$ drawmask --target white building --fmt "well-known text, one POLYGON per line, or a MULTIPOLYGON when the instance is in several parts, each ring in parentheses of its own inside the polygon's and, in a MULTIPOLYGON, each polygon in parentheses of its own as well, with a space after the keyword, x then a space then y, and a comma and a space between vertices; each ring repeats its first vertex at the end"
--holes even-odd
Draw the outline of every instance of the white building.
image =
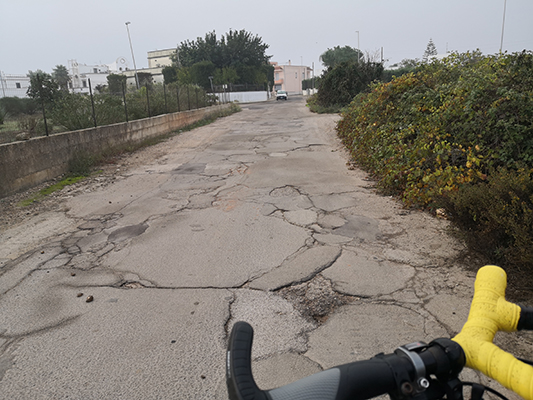
POLYGON ((30 80, 28 76, 19 74, 15 75, 7 75, 0 71, 0 98, 5 97, 17 97, 22 98, 27 97, 26 93, 30 85, 30 80))
MULTIPOLYGON (((123 57, 119 57, 112 64, 90 65, 78 63, 77 60, 68 60, 68 70, 70 78, 69 87, 70 91, 74 93, 89 93, 89 79, 93 93, 97 86, 108 86, 107 76, 111 74, 122 74, 127 76, 127 82, 128 86, 135 86, 135 71, 131 69, 127 60, 123 57)), ((164 78, 162 72, 163 67, 172 65, 172 61, 171 56, 176 53, 176 49, 148 51, 148 68, 138 69, 137 73, 150 73, 154 83, 164 83, 164 78)), ((20 74, 16 75, 7 75, 0 71, 0 97, 27 97, 26 93, 30 84, 29 76, 20 74)))
POLYGON ((172 65, 172 61, 171 57, 176 53, 176 49, 167 49, 165 50, 157 50, 148 52, 147 55, 149 68, 158 68, 172 65))
POLYGON ((127 60, 123 57, 119 57, 116 61, 110 64, 94 65, 81 64, 74 60, 68 60, 68 68, 71 81, 69 84, 69 89, 75 93, 89 93, 89 79, 93 92, 97 86, 102 85, 108 86, 107 77, 110 74, 120 74, 125 72, 129 69, 127 60))
MULTIPOLYGON (((147 54, 148 64, 148 68, 137 69, 137 74, 144 73, 149 73, 152 77, 153 83, 164 83, 164 77, 162 73, 163 68, 167 66, 172 66, 172 61, 171 56, 176 53, 176 49, 166 49, 164 50, 159 50, 149 51, 147 54)), ((122 73, 127 76, 127 82, 128 86, 135 86, 135 71, 131 69, 122 73)))

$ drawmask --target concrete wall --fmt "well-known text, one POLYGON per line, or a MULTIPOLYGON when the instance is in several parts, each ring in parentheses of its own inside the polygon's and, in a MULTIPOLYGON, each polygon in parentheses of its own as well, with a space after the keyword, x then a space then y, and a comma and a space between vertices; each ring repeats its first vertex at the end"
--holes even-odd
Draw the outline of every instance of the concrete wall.
POLYGON ((269 93, 265 91, 253 91, 249 92, 239 92, 217 93, 220 98, 230 102, 238 101, 240 103, 245 103, 256 102, 267 101, 269 97, 269 93))
POLYGON ((146 139, 163 135, 196 122, 231 107, 227 104, 177 113, 161 115, 156 117, 94 128, 56 134, 46 137, 40 137, 21 142, 16 142, 0 145, 0 198, 29 188, 67 172, 70 160, 81 154, 88 155, 95 155, 127 145, 141 142, 146 139))

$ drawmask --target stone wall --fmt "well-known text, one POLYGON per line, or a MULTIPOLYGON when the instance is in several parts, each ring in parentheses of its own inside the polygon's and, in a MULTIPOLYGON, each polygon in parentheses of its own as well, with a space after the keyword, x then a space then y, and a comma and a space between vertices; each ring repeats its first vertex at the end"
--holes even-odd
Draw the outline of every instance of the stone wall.
POLYGON ((105 152, 125 146, 142 142, 144 140, 166 134, 218 113, 231 106, 227 104, 194 110, 163 115, 134 121, 63 133, 0 145, 0 198, 4 197, 29 188, 67 172, 70 160, 81 155, 99 155, 105 152))

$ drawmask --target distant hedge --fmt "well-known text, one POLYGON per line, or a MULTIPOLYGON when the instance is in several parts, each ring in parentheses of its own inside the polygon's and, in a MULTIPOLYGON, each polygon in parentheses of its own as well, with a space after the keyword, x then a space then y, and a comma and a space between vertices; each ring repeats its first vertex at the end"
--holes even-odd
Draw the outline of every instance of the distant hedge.
POLYGON ((433 209, 444 207, 456 224, 468 232, 467 236, 472 245, 499 261, 532 268, 533 263, 533 52, 525 51, 520 53, 486 56, 478 52, 451 55, 443 60, 437 60, 419 67, 416 72, 400 76, 387 83, 373 84, 371 92, 358 95, 345 112, 337 127, 338 133, 359 165, 376 176, 382 189, 400 196, 407 205, 433 209))

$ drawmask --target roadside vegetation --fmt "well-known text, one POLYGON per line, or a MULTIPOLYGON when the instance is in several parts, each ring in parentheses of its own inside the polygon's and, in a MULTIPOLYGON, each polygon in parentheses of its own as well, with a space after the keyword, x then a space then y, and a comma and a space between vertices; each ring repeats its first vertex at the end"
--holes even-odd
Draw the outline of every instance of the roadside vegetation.
POLYGON ((350 104, 354 97, 360 93, 367 92, 371 89, 371 84, 375 82, 390 82, 393 78, 416 70, 420 62, 416 59, 412 60, 406 59, 387 70, 384 69, 382 61, 377 61, 379 56, 370 54, 364 55, 360 50, 347 46, 341 47, 337 46, 324 52, 319 58, 327 69, 316 79, 304 81, 302 85, 302 89, 317 88, 319 92, 307 98, 307 105, 314 113, 339 113, 350 104))
POLYGON ((126 78, 118 75, 108 75, 108 81, 111 85, 97 88, 92 98, 88 94, 72 93, 61 89, 52 76, 43 72, 37 72, 36 85, 42 84, 41 91, 29 92, 30 98, 5 97, 0 99, 0 112, 3 116, 0 120, 0 144, 45 135, 47 130, 49 134, 82 129, 140 119, 163 114, 200 108, 216 104, 215 97, 196 85, 183 85, 173 84, 167 85, 142 82, 145 84, 139 90, 112 83, 115 77, 126 78), (43 115, 43 107, 46 121, 43 115))
POLYGON ((487 56, 477 52, 451 55, 445 59, 418 64, 415 71, 394 78, 388 83, 372 83, 366 91, 358 94, 344 111, 337 127, 338 134, 350 151, 354 161, 361 167, 375 176, 381 191, 401 197, 407 206, 425 208, 434 211, 441 208, 460 230, 467 242, 473 249, 483 252, 493 262, 522 271, 533 272, 533 52, 524 51, 520 53, 487 56))

